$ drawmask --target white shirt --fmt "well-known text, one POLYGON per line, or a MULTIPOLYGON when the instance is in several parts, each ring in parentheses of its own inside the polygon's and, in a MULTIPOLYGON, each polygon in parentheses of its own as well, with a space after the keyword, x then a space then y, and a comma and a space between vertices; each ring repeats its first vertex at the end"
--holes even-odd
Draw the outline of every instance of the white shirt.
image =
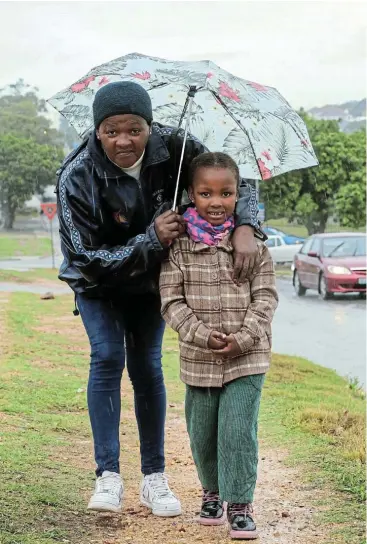
MULTIPOLYGON (((135 164, 128 168, 125 168, 119 167, 122 171, 131 176, 137 180, 139 180, 140 176, 141 168, 145 152, 145 149, 143 153, 141 156, 135 164)), ((116 163, 114 163, 117 167, 116 163)))

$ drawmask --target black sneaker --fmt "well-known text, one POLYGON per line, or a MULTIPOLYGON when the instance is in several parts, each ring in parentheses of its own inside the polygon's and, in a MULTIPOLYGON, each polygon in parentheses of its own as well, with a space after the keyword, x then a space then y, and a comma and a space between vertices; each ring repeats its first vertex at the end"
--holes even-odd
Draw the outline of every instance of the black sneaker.
POLYGON ((219 497, 218 492, 213 492, 203 489, 203 495, 202 506, 199 519, 199 523, 203 525, 210 526, 221 525, 225 523, 226 519, 223 503, 219 497))
POLYGON ((232 539, 253 540, 258 538, 258 534, 253 517, 253 511, 252 504, 243 504, 233 503, 228 505, 228 519, 230 526, 230 536, 232 539))

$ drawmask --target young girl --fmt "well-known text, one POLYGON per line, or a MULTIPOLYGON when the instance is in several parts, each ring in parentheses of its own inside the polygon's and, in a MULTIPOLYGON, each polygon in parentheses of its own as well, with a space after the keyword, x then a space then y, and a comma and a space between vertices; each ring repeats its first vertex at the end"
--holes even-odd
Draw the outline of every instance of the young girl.
POLYGON ((203 490, 203 497, 200 522, 205 525, 219 525, 225 523, 224 502, 228 503, 227 512, 231 537, 235 539, 254 539, 258 537, 253 515, 252 503, 257 476, 258 449, 257 436, 257 423, 260 399, 265 373, 269 367, 271 351, 271 322, 278 302, 272 259, 266 246, 258 241, 258 268, 256 274, 239 286, 233 280, 233 264, 231 234, 234 227, 234 211, 239 187, 239 169, 228 155, 221 153, 204 153, 195 158, 191 167, 189 195, 195 207, 190 207, 184 215, 188 231, 172 244, 169 257, 162 267, 160 286, 162 301, 162 314, 167 323, 179 334, 181 378, 187 385, 185 407, 187 425, 193 456, 203 490))

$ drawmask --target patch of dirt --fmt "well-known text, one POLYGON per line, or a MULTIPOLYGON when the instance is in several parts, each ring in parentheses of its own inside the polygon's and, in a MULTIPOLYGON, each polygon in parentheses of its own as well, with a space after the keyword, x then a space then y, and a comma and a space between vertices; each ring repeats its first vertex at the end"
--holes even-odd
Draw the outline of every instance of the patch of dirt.
POLYGON ((10 432, 18 432, 19 430, 19 425, 23 424, 22 423, 22 420, 12 414, 8 414, 3 412, 0 412, 0 430, 1 428, 0 437, 0 443, 1 445, 2 436, 1 438, 1 433, 10 432))
MULTIPOLYGON (((80 319, 76 319, 70 312, 70 315, 62 316, 51 316, 42 316, 39 320, 40 325, 33 327, 34 330, 42 333, 51 334, 64 334, 68 338, 73 339, 84 340, 83 349, 88 346, 85 330, 80 319)), ((72 347, 74 347, 73 343, 72 347)))
POLYGON ((52 288, 59 289, 61 285, 61 282, 57 280, 48 279, 40 278, 35 278, 32 280, 32 284, 41 285, 45 287, 48 287, 52 289, 52 288))
POLYGON ((59 366, 59 364, 55 362, 52 362, 48 360, 44 359, 40 360, 32 360, 32 367, 45 368, 58 368, 59 366))
MULTIPOLYGON (((128 400, 129 408, 122 413, 121 432, 121 470, 125 484, 124 507, 121 515, 95 514, 88 516, 89 531, 88 544, 188 544, 192 542, 199 542, 209 544, 222 544, 230 542, 227 526, 206 528, 199 525, 197 519, 201 503, 200 487, 191 454, 183 415, 176 408, 168 408, 166 428, 166 449, 167 471, 172 489, 176 492, 182 503, 184 514, 179 518, 159 518, 152 516, 148 510, 139 504, 140 465, 138 436, 133 409, 131 388, 124 376, 123 384, 124 398, 128 400)), ((291 468, 286 465, 287 452, 274 449, 260 448, 259 477, 254 505, 256 519, 260 535, 260 544, 305 544, 325 542, 325 526, 319 528, 314 516, 316 512, 312 504, 323 497, 321 492, 302 483, 302 475, 297 468, 291 468)), ((69 437, 66 444, 53 451, 53 456, 69 465, 93 474, 94 468, 92 440, 76 440, 69 437)), ((80 490, 86 504, 93 490, 92 480, 90 488, 80 490)), ((84 540, 78 537, 78 544, 84 544, 84 540)))

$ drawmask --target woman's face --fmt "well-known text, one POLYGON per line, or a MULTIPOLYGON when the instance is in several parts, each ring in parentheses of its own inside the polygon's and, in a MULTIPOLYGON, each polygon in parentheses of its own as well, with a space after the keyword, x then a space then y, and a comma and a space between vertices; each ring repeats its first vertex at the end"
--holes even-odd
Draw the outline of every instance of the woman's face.
POLYGON ((109 159, 122 168, 128 168, 132 166, 139 160, 143 153, 149 138, 150 130, 148 123, 142 118, 138 116, 129 114, 123 114, 110 117, 103 121, 97 131, 97 137, 101 142, 103 148, 109 159))

